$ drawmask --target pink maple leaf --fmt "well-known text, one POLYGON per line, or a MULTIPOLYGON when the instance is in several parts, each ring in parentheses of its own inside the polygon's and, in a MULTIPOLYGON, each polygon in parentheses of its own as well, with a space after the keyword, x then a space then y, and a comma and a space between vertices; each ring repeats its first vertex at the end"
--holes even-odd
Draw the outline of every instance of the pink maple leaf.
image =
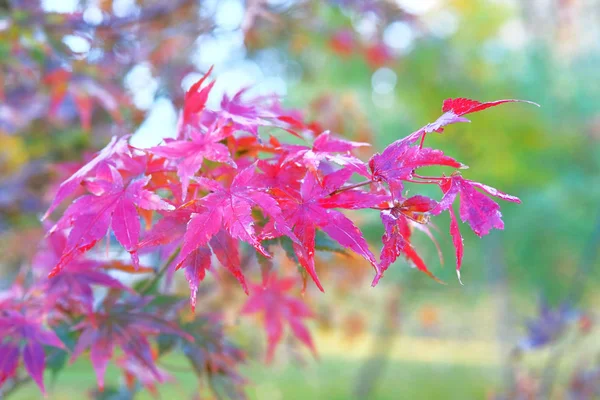
MULTIPOLYGON (((45 292, 45 306, 50 307, 60 303, 64 309, 91 314, 93 313, 94 298, 92 284, 114 289, 131 290, 116 279, 103 272, 101 262, 80 257, 74 258, 65 264, 61 273, 51 279, 43 279, 35 286, 45 292)), ((60 230, 49 235, 46 239, 47 246, 37 253, 33 262, 34 268, 39 269, 45 272, 55 267, 59 261, 67 244, 67 236, 60 230)))
POLYGON ((304 319, 313 317, 313 313, 305 303, 298 299, 287 294, 291 289, 298 285, 298 280, 293 278, 283 278, 279 279, 273 273, 264 284, 251 286, 251 294, 242 310, 242 314, 262 313, 264 326, 267 336, 268 347, 267 354, 267 361, 272 361, 277 344, 281 341, 285 322, 289 325, 294 335, 316 355, 316 351, 309 331, 304 324, 304 319))
POLYGON ((284 163, 295 162, 299 162, 312 171, 317 171, 321 162, 325 160, 332 162, 351 170, 363 176, 369 177, 370 176, 364 163, 350 153, 355 149, 370 145, 367 143, 354 142, 335 137, 327 130, 316 137, 311 148, 305 146, 295 145, 287 145, 283 147, 289 154, 284 158, 284 163))
POLYGON ((386 182, 390 187, 393 194, 396 195, 402 191, 403 186, 403 182, 412 179, 414 171, 421 167, 432 166, 444 166, 456 168, 464 168, 464 165, 446 155, 440 150, 428 148, 423 148, 413 145, 416 141, 418 137, 410 136, 402 140, 397 141, 388 146, 382 153, 375 154, 369 161, 369 166, 371 170, 373 180, 386 182))
POLYGON ((201 167, 204 159, 229 164, 235 167, 235 163, 231 158, 228 148, 224 144, 218 143, 230 135, 232 130, 217 123, 215 123, 203 133, 194 127, 188 130, 189 136, 189 140, 178 140, 166 139, 164 144, 150 148, 150 151, 154 154, 176 161, 177 169, 177 173, 181 181, 183 197, 186 196, 189 183, 192 178, 201 167))
POLYGON ((275 222, 279 233, 295 238, 293 234, 282 218, 282 213, 276 201, 269 195, 254 185, 256 165, 252 164, 237 174, 229 187, 223 187, 220 183, 206 179, 201 180, 201 184, 210 188, 211 193, 195 202, 195 206, 201 208, 192 214, 187 226, 182 247, 176 262, 177 268, 181 267, 187 258, 197 249, 205 246, 210 243, 217 256, 221 261, 236 277, 245 288, 245 281, 237 263, 225 258, 224 252, 233 249, 234 245, 231 239, 244 241, 250 244, 260 253, 266 257, 270 257, 269 253, 262 247, 260 240, 255 230, 255 222, 251 212, 256 207, 275 222))
POLYGON ((127 141, 129 136, 122 137, 118 139, 115 135, 104 149, 103 149, 91 160, 79 169, 59 186, 58 190, 51 204, 43 217, 44 220, 51 214, 53 210, 78 188, 81 182, 86 178, 93 174, 98 166, 106 162, 116 155, 128 153, 129 149, 127 141))
POLYGON ((19 312, 11 310, 0 310, 0 337, 4 338, 0 344, 0 386, 9 378, 15 375, 21 354, 25 368, 36 384, 40 387, 41 391, 45 393, 45 388, 43 378, 46 358, 43 345, 63 349, 64 345, 53 331, 45 328, 41 321, 43 315, 26 316, 19 312))
POLYGON ((75 257, 93 247, 95 243, 104 237, 111 226, 118 241, 131 254, 134 265, 138 265, 139 261, 136 254, 140 231, 140 222, 137 207, 148 210, 167 210, 175 208, 154 193, 144 189, 151 177, 147 177, 133 180, 126 185, 118 171, 109 164, 102 164, 97 171, 96 178, 87 180, 86 187, 91 194, 85 195, 77 199, 65 212, 63 216, 53 228, 52 233, 58 229, 71 228, 63 254, 54 269, 50 272, 50 276, 55 276, 69 262, 75 257))

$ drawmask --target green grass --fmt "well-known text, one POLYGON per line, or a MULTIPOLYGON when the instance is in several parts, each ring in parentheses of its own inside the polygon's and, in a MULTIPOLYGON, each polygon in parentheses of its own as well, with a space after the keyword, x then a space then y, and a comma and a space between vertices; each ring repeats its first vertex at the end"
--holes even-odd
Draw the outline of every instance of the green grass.
MULTIPOLYGON (((281 363, 273 365, 266 365, 259 363, 250 363, 244 367, 243 373, 250 381, 247 392, 250 398, 264 400, 311 399, 343 400, 357 398, 355 394, 363 364, 357 360, 345 360, 337 358, 324 358, 319 361, 310 361, 301 367, 281 363)), ((374 399, 483 399, 491 388, 498 387, 500 374, 496 368, 478 366, 440 365, 425 363, 411 363, 396 361, 387 361, 375 382, 374 389, 369 398, 374 399)), ((54 382, 47 375, 48 398, 54 400, 82 399, 90 388, 95 388, 95 379, 90 366, 85 362, 77 362, 65 370, 54 382)), ((197 380, 194 373, 179 371, 174 374, 176 382, 160 386, 160 397, 166 399, 189 398, 198 393, 197 380)), ((35 386, 29 385, 14 393, 11 398, 15 400, 41 399, 41 395, 35 386)), ((107 386, 118 384, 119 380, 115 369, 109 368, 107 375, 107 386)), ((154 398, 146 390, 137 395, 135 399, 149 399, 154 398)), ((369 373, 375 373, 380 361, 376 360, 368 368, 369 373)), ((184 361, 170 360, 169 365, 185 366, 184 361)))

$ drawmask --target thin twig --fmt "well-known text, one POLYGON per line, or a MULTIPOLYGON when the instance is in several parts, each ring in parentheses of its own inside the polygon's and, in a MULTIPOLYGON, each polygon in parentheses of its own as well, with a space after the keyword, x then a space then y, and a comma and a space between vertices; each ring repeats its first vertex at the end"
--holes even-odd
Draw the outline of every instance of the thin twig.
POLYGON ((175 259, 180 252, 180 248, 177 248, 169 257, 166 261, 160 268, 155 275, 152 280, 148 281, 148 283, 139 291, 140 295, 144 295, 148 293, 152 288, 165 273, 168 269, 170 265, 175 259))
POLYGON ((437 177, 423 176, 418 174, 414 174, 412 175, 416 178, 427 180, 441 180, 439 181, 446 179, 442 177, 437 177))
POLYGON ((367 180, 358 183, 342 187, 330 193, 329 196, 332 196, 339 193, 357 188, 368 185, 373 183, 373 180, 367 180))

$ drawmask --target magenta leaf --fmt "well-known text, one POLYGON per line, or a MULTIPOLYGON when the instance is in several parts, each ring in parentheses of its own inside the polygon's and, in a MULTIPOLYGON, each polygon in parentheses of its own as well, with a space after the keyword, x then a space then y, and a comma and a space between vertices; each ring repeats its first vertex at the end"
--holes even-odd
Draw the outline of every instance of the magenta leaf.
POLYGON ((32 316, 25 316, 19 312, 3 308, 0 312, 0 336, 2 340, 0 344, 0 385, 10 377, 14 376, 18 363, 19 354, 22 354, 25 368, 31 377, 40 388, 42 392, 45 392, 43 377, 45 366, 45 358, 44 345, 64 349, 64 345, 52 330, 46 329, 41 322, 43 315, 39 313, 32 316))
POLYGON ((232 238, 246 242, 253 246, 259 253, 266 257, 271 257, 262 246, 254 228, 255 222, 252 212, 253 208, 257 208, 274 219, 280 221, 279 228, 284 233, 291 232, 281 217, 281 210, 275 201, 269 196, 254 187, 252 182, 255 177, 255 165, 253 164, 237 174, 228 189, 215 182, 216 185, 212 184, 213 192, 198 200, 197 204, 205 209, 193 214, 187 226, 183 241, 183 246, 176 262, 178 267, 188 255, 197 248, 208 244, 209 240, 222 229, 232 238))
POLYGON ((437 214, 451 207, 457 194, 460 194, 460 216, 462 221, 468 223, 474 232, 480 237, 489 233, 492 228, 500 229, 504 229, 504 224, 501 218, 500 208, 498 204, 474 188, 480 188, 492 196, 516 203, 520 203, 519 199, 513 196, 507 194, 485 185, 462 178, 460 175, 455 175, 443 179, 440 183, 444 196, 432 213, 437 214))
POLYGON ((0 346, 0 387, 9 379, 15 376, 19 362, 20 351, 18 346, 6 343, 2 343, 0 346))
POLYGON ((74 328, 81 331, 78 341, 73 351, 71 359, 73 361, 80 357, 85 350, 89 349, 92 364, 96 374, 99 387, 102 389, 104 385, 104 377, 108 363, 113 359, 114 349, 120 347, 124 356, 133 361, 143 364, 154 374, 156 379, 160 379, 160 374, 157 369, 152 354, 151 344, 148 339, 164 334, 175 335, 185 340, 193 340, 193 338, 178 328, 175 324, 164 317, 163 313, 170 311, 164 307, 157 309, 147 309, 148 305, 153 299, 149 297, 143 298, 129 298, 125 300, 119 300, 110 294, 105 299, 93 318, 86 318, 74 328))
POLYGON ((284 164, 292 162, 302 164, 311 171, 317 171, 322 161, 326 160, 335 163, 363 176, 369 177, 369 174, 364 163, 360 160, 352 155, 352 151, 356 148, 370 145, 369 144, 349 141, 332 136, 328 130, 316 137, 312 148, 295 145, 288 145, 284 147, 289 153, 284 160, 284 164))
POLYGON ((204 159, 228 164, 235 166, 233 161, 226 146, 218 142, 231 134, 231 129, 226 129, 218 124, 216 124, 203 133, 198 131, 194 128, 189 129, 189 140, 166 140, 164 144, 151 148, 150 151, 154 154, 176 161, 178 175, 181 180, 182 186, 182 192, 185 198, 190 181, 201 167, 204 159))
MULTIPOLYGON (((319 289, 324 290, 316 274, 314 262, 315 242, 315 228, 320 228, 341 245, 351 249, 371 263, 376 272, 376 277, 381 275, 380 269, 361 232, 354 224, 338 211, 329 208, 337 206, 333 197, 329 195, 339 189, 352 173, 341 169, 324 177, 321 184, 313 173, 307 172, 299 191, 293 192, 278 192, 277 196, 287 224, 294 227, 293 232, 300 242, 294 244, 295 253, 301 265, 311 277, 319 289)), ((373 205, 378 204, 383 200, 380 196, 372 196, 366 192, 356 191, 354 195, 354 201, 361 202, 363 194, 373 205)), ((342 204, 348 207, 350 198, 341 195, 342 204)))
POLYGON ((73 193, 84 179, 94 173, 95 169, 102 163, 108 160, 116 154, 128 152, 127 136, 117 139, 117 137, 113 137, 108 145, 98 153, 96 157, 83 166, 70 177, 61 184, 51 204, 42 219, 46 219, 58 205, 64 201, 69 195, 73 193))
POLYGON ((64 266, 80 254, 88 250, 104 237, 111 226, 119 243, 130 253, 135 266, 139 264, 137 253, 140 230, 140 223, 137 207, 149 210, 171 210, 175 208, 153 193, 143 188, 150 181, 149 177, 134 180, 125 185, 119 172, 109 164, 104 164, 98 168, 96 178, 86 181, 86 187, 92 194, 85 195, 77 199, 65 212, 53 229, 72 227, 63 254, 49 276, 54 276, 61 271, 64 266))
POLYGON ((373 286, 377 284, 383 273, 400 255, 403 255, 419 269, 433 279, 440 282, 438 278, 430 272, 426 265, 410 243, 410 237, 411 233, 408 221, 403 215, 399 215, 391 210, 383 210, 380 214, 385 230, 382 240, 383 246, 380 257, 380 264, 381 274, 377 276, 373 282, 373 286))
POLYGON ((284 323, 287 322, 295 336, 316 355, 316 351, 311 337, 302 320, 313 317, 313 313, 304 302, 287 294, 298 283, 296 279, 288 278, 278 279, 273 273, 263 285, 251 285, 251 294, 242 310, 242 314, 262 313, 264 317, 263 322, 267 337, 268 348, 267 353, 267 362, 272 361, 275 350, 283 335, 284 323))
POLYGON ((229 270, 240 283, 246 294, 248 294, 248 288, 241 267, 241 261, 238 246, 238 242, 223 230, 221 230, 210 239, 210 246, 219 261, 225 268, 229 270))
POLYGON ((455 249, 456 253, 456 261, 457 259, 456 268, 457 274, 460 282, 460 268, 461 268, 464 251, 464 246, 463 239, 460 232, 454 211, 451 206, 448 210, 450 214, 450 232, 455 249))
POLYGON ((35 382, 40 388, 42 392, 45 392, 45 388, 43 380, 43 372, 45 368, 45 356, 43 346, 37 342, 30 342, 25 347, 23 351, 23 359, 26 370, 35 382))
POLYGON ((191 294, 190 301, 192 311, 195 311, 198 288, 199 283, 204 279, 207 270, 209 270, 211 265, 211 251, 207 248, 202 248, 202 247, 193 251, 189 254, 181 265, 185 270, 185 277, 189 284, 191 294))
POLYGON ((381 154, 377 153, 370 159, 369 164, 372 174, 373 181, 382 181, 388 183, 390 190, 394 193, 400 193, 403 187, 403 182, 412 179, 414 171, 419 168, 429 166, 445 166, 455 168, 464 168, 464 165, 460 163, 448 156, 444 155, 442 151, 429 148, 421 148, 417 146, 412 146, 416 141, 416 137, 412 140, 401 140, 394 143, 387 147, 381 154))

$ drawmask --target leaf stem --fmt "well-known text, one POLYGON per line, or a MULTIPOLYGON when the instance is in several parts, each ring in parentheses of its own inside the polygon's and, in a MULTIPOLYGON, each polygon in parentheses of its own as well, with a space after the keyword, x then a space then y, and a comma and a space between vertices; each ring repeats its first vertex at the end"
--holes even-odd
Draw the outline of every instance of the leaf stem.
POLYGON ((413 174, 414 177, 419 179, 430 180, 440 180, 440 181, 444 179, 443 177, 434 177, 424 176, 417 174, 413 174))
POLYGON ((439 182, 437 181, 418 181, 407 179, 406 181, 411 183, 422 184, 439 184, 439 182))
POLYGON ((422 149, 424 144, 424 142, 426 135, 427 132, 424 131, 421 137, 420 143, 419 145, 419 149, 422 149))
POLYGON ((339 193, 357 188, 368 185, 373 183, 373 180, 367 180, 358 183, 342 187, 330 193, 329 196, 332 196, 339 193))
POLYGON ((142 295, 148 294, 148 293, 152 288, 165 273, 170 265, 175 259, 180 251, 179 247, 173 251, 169 257, 157 272, 153 279, 148 282, 144 287, 140 289, 139 294, 142 295))

